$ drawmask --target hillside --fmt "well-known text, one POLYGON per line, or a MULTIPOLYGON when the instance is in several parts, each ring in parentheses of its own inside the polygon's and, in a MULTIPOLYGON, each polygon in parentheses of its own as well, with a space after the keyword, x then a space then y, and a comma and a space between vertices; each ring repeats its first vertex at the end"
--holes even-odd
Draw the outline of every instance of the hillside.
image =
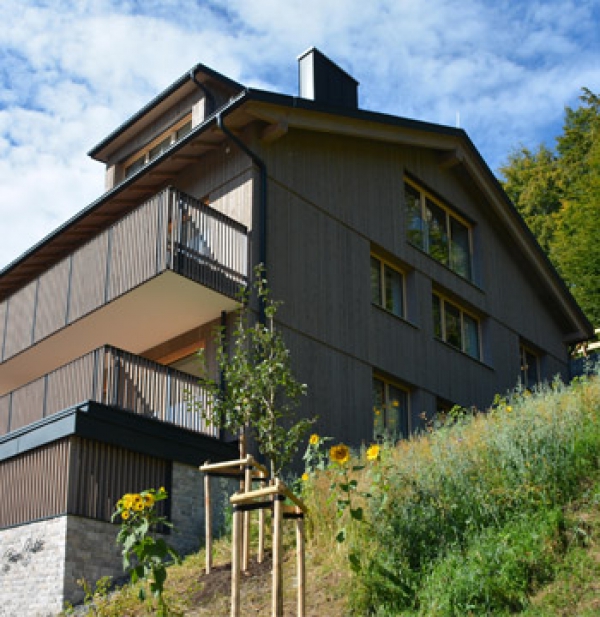
MULTIPOLYGON (((557 382, 535 392, 518 391, 497 399, 491 411, 473 415, 457 410, 422 436, 394 445, 388 444, 330 462, 328 452, 334 441, 314 436, 307 450, 307 475, 301 490, 311 509, 307 555, 308 615, 416 615, 439 616, 501 614, 590 616, 600 614, 600 509, 600 378, 595 376, 577 381, 569 387, 557 382)), ((216 570, 205 577, 203 551, 186 559, 182 565, 169 568, 165 597, 175 616, 229 615, 230 548, 225 535, 215 549, 216 570)), ((242 615, 270 615, 270 563, 254 564, 242 587, 242 615)), ((151 607, 140 604, 134 589, 127 587, 115 595, 97 594, 86 614, 114 616, 154 614, 151 607)), ((295 615, 294 556, 290 549, 285 567, 286 615, 295 615)), ((287 545, 294 546, 290 528, 287 545)))

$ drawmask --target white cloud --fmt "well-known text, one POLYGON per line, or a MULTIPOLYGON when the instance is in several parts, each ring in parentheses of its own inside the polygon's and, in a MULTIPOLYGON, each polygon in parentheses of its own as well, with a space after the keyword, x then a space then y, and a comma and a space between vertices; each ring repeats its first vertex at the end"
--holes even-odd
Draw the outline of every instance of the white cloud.
POLYGON ((101 194, 103 187, 103 166, 88 160, 84 153, 194 64, 201 62, 245 84, 296 94, 297 83, 296 57, 308 47, 317 46, 360 82, 360 103, 363 108, 453 125, 459 111, 462 124, 493 169, 497 167, 512 148, 522 143, 532 147, 544 140, 550 145, 561 124, 564 105, 576 105, 581 86, 600 91, 598 26, 600 21, 600 8, 594 0, 535 0, 525 3, 478 0, 371 0, 230 0, 226 3, 209 0, 47 0, 1 0, 0 11, 0 91, 0 268, 101 194))

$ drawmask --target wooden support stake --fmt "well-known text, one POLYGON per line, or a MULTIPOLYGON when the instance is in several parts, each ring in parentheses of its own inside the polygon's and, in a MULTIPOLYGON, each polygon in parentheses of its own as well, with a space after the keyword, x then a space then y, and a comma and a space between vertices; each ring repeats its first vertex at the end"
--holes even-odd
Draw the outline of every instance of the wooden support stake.
MULTIPOLYGON (((257 556, 257 561, 260 565, 264 560, 265 534, 265 509, 261 508, 259 511, 258 549, 257 556)), ((266 480, 261 478, 260 485, 261 489, 266 487, 266 480)))
POLYGON ((304 523, 304 519, 299 517, 296 521, 296 534, 297 580, 297 617, 305 617, 305 587, 306 581, 305 558, 305 546, 304 523))
POLYGON ((282 560, 282 525, 283 503, 284 499, 282 495, 276 494, 273 498, 273 546, 272 550, 273 554, 272 577, 272 617, 283 617, 283 583, 282 560))
POLYGON ((211 490, 210 476, 207 474, 204 475, 204 491, 205 513, 205 541, 206 563, 206 573, 209 574, 212 566, 212 517, 211 494, 211 490))
MULTIPOLYGON (((245 511, 243 519, 243 542, 242 565, 242 571, 247 572, 249 568, 250 540, 250 511, 245 511)), ((251 464, 247 464, 245 469, 244 484, 246 493, 252 492, 252 468, 251 464)))
POLYGON ((232 543, 232 577, 231 581, 232 585, 231 594, 231 617, 240 617, 240 566, 241 552, 242 512, 234 508, 233 516, 232 543))

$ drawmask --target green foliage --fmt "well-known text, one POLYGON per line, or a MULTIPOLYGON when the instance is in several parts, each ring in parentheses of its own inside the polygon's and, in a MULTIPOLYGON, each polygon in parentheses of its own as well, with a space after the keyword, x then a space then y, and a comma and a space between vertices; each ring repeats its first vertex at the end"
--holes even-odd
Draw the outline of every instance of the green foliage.
POLYGON ((218 331, 216 338, 217 348, 217 363, 222 375, 223 387, 207 376, 202 383, 212 392, 214 403, 210 408, 202 407, 201 411, 208 423, 236 434, 248 427, 252 430, 259 451, 269 459, 272 477, 280 474, 297 452, 298 445, 314 420, 301 419, 292 424, 292 419, 300 398, 306 394, 306 385, 298 382, 292 372, 290 355, 280 332, 274 323, 279 304, 272 299, 264 275, 264 268, 260 265, 254 272, 255 282, 254 287, 258 301, 264 306, 265 324, 255 322, 246 300, 240 312, 237 326, 233 334, 233 342, 230 350, 223 342, 223 330, 218 331))
POLYGON ((592 323, 600 324, 600 244, 597 240, 600 233, 600 118, 600 98, 585 87, 580 97, 581 105, 576 109, 566 108, 563 133, 557 137, 556 153, 541 145, 535 152, 523 147, 509 155, 507 163, 500 168, 505 190, 564 279, 578 302, 592 323))
MULTIPOLYGON (((582 494, 582 483, 600 469, 600 378, 596 376, 580 379, 567 389, 559 380, 532 393, 521 389, 495 400, 495 406, 484 414, 462 414, 428 434, 392 445, 382 445, 376 459, 367 457, 366 469, 355 472, 356 458, 344 462, 345 470, 334 467, 312 474, 309 482, 317 487, 323 474, 336 485, 334 493, 329 486, 330 515, 324 514, 324 506, 315 489, 307 488, 308 508, 319 507, 320 515, 315 524, 328 528, 332 540, 337 532, 330 519, 345 523, 344 546, 350 559, 349 568, 355 575, 349 594, 352 615, 501 615, 525 609, 536 590, 550 580, 571 544, 584 536, 585 526, 564 516, 572 501, 582 494), (347 513, 360 509, 360 515, 356 520, 347 513)), ((321 537, 318 527, 312 536, 321 537)))
MULTIPOLYGON (((164 584, 167 577, 166 564, 167 559, 179 563, 179 555, 161 538, 156 536, 156 531, 159 526, 173 527, 165 516, 159 516, 156 510, 156 503, 165 500, 168 494, 162 486, 158 491, 151 489, 134 494, 126 494, 117 503, 111 520, 121 519, 121 526, 117 536, 117 542, 122 545, 123 569, 130 574, 131 583, 135 584, 141 581, 148 581, 152 595, 158 600, 157 616, 166 617, 170 612, 163 596, 164 584)), ((144 585, 139 586, 139 598, 142 602, 147 598, 144 585)))

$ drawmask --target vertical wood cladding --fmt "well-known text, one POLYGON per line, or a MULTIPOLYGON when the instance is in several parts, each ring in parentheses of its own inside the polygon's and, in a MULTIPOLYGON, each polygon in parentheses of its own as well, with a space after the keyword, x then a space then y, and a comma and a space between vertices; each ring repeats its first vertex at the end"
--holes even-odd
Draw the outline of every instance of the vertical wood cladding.
POLYGON ((170 492, 172 462, 133 452, 117 447, 75 437, 70 437, 4 461, 0 465, 0 524, 2 528, 63 514, 71 514, 109 522, 117 500, 125 493, 163 486, 170 492))

